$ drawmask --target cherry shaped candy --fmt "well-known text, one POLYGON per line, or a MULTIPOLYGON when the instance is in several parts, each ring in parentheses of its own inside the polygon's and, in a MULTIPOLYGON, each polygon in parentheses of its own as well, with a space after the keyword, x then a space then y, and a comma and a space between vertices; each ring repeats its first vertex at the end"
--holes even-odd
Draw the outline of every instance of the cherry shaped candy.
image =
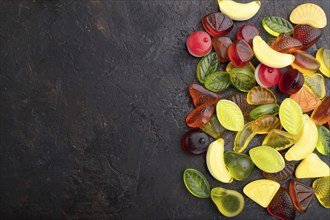
POLYGON ((267 210, 269 214, 278 218, 282 220, 293 220, 295 217, 295 210, 289 195, 285 188, 281 187, 280 187, 269 205, 268 204, 267 210))
POLYGON ((194 128, 196 129, 191 129, 184 134, 182 140, 182 148, 189 153, 197 155, 201 154, 206 152, 210 142, 210 139, 208 135, 207 135, 199 129, 194 128))
POLYGON ((205 30, 213 37, 219 37, 224 35, 232 30, 233 26, 233 22, 228 16, 224 14, 219 12, 215 12, 207 15, 202 18, 202 24, 205 30))
POLYGON ((191 83, 189 86, 189 93, 192 98, 195 108, 203 104, 211 101, 212 103, 216 103, 220 98, 220 96, 206 89, 202 86, 198 84, 194 83, 191 83))
POLYGON ((292 34, 293 38, 297 39, 302 42, 303 46, 301 49, 301 50, 305 50, 312 46, 315 42, 316 43, 321 36, 322 32, 320 29, 307 25, 301 25, 299 24, 294 27, 293 36, 292 34))
POLYGON ((237 38, 238 40, 243 39, 251 46, 252 46, 252 42, 254 37, 258 35, 260 35, 259 29, 255 26, 251 24, 245 24, 240 27, 237 32, 237 38))
POLYGON ((289 68, 287 72, 284 73, 278 83, 278 87, 281 92, 284 93, 291 95, 299 91, 300 90, 304 83, 304 77, 299 71, 295 69, 289 68))
POLYGON ((281 73, 279 68, 273 68, 260 63, 257 67, 255 71, 255 77, 256 81, 260 86, 265 87, 271 87, 277 85, 281 77, 281 73))
POLYGON ((213 43, 213 47, 217 55, 220 62, 223 63, 229 61, 228 52, 228 48, 232 43, 231 39, 228 37, 217 37, 212 39, 213 43))
POLYGON ((248 43, 245 40, 241 39, 242 40, 238 40, 231 44, 228 48, 228 56, 231 61, 236 67, 240 67, 244 66, 249 63, 249 62, 252 58, 254 55, 254 53, 252 49, 248 43))
POLYGON ((212 43, 211 38, 207 32, 198 30, 190 34, 190 35, 187 39, 186 46, 187 44, 187 48, 190 54, 196 57, 201 57, 206 55, 211 51, 212 47, 212 43))

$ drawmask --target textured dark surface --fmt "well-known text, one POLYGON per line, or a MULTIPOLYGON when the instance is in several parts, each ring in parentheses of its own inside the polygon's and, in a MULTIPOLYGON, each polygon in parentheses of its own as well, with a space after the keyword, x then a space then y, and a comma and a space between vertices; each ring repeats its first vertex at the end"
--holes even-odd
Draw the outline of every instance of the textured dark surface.
MULTIPOLYGON (((0 204, 0 219, 207 219, 224 219, 210 199, 197 199, 186 190, 182 180, 183 170, 188 167, 196 168, 205 174, 212 187, 221 186, 242 192, 243 186, 253 179, 262 178, 257 168, 247 181, 222 184, 212 178, 206 168, 204 156, 191 156, 184 153, 179 145, 181 137, 187 129, 184 118, 193 108, 187 89, 190 82, 196 81, 195 70, 198 60, 189 55, 185 46, 185 40, 192 31, 201 29, 200 20, 205 14, 219 10, 216 0, 167 1, 163 0, 145 1, 77 0, 0 0, 1 74, 0 83, 1 99, 0 204)), ((314 2, 322 6, 328 12, 330 8, 329 1, 325 0, 295 1, 277 0, 263 0, 261 11, 248 22, 259 25, 265 15, 275 15, 287 18, 292 9, 304 2, 314 2)), ((245 197, 245 207, 242 213, 234 219, 272 219, 263 208, 245 197)), ((329 209, 322 208, 314 196, 308 212, 303 215, 297 213, 297 219, 328 219, 330 215, 329 209)), ((318 42, 309 50, 314 56, 318 47, 330 48, 329 24, 318 42)), ((226 133, 226 150, 231 149, 233 133, 226 133)), ((235 26, 230 35, 233 39, 238 27, 246 22, 235 22, 235 26)), ((250 146, 259 144, 261 139, 257 137, 250 146)), ((270 36, 261 28, 263 38, 270 36)), ((327 91, 329 96, 329 79, 326 79, 327 91)), ((329 158, 322 157, 329 165, 329 158)), ((310 184, 312 180, 308 179, 304 183, 310 184)), ((227 93, 236 91, 232 89, 227 93)))

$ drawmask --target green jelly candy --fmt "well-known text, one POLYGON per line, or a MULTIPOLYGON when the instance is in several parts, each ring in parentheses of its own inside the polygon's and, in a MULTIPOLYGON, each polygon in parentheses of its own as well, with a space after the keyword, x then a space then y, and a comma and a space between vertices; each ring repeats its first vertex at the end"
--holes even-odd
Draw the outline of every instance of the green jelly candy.
POLYGON ((330 132, 326 127, 322 126, 317 126, 318 134, 318 139, 317 143, 316 148, 318 152, 324 155, 330 155, 330 132))
POLYGON ((215 139, 219 139, 220 138, 222 133, 225 132, 225 129, 222 127, 217 118, 216 115, 213 115, 208 123, 204 126, 200 128, 203 131, 211 136, 215 139))
POLYGON ((328 177, 323 177, 315 180, 312 185, 315 191, 315 194, 318 200, 322 206, 326 208, 330 208, 330 176, 326 176, 328 177))
POLYGON ((323 75, 322 75, 318 73, 314 73, 310 74, 304 74, 304 84, 309 91, 314 94, 320 99, 323 99, 326 95, 326 89, 323 75))
POLYGON ((263 28, 271 35, 276 37, 277 36, 281 33, 286 33, 290 35, 293 31, 293 27, 291 23, 285 19, 281 17, 273 16, 268 16, 264 18, 263 17, 262 24, 263 28))
POLYGON ((216 111, 217 117, 221 125, 228 130, 235 131, 239 131, 243 129, 244 125, 244 119, 243 114, 241 110, 237 104, 229 100, 225 100, 223 99, 218 102, 216 106, 216 111))
POLYGON ((255 108, 250 112, 250 116, 252 119, 256 119, 261 116, 264 115, 274 115, 278 114, 279 110, 279 105, 275 103, 271 103, 273 104, 267 104, 261 105, 255 108))
POLYGON ((240 152, 244 151, 252 139, 252 138, 257 134, 252 131, 252 126, 254 122, 255 121, 252 121, 244 125, 243 130, 239 131, 236 135, 234 141, 234 146, 233 150, 236 152, 240 152))
POLYGON ((236 87, 239 90, 244 92, 248 92, 252 87, 254 87, 256 82, 255 79, 254 73, 250 68, 246 67, 240 67, 242 68, 237 67, 230 70, 230 78, 231 82, 235 88, 236 87))
POLYGON ((224 216, 229 217, 233 217, 238 215, 243 210, 244 206, 244 199, 242 195, 238 192, 233 190, 229 190, 221 187, 216 187, 211 190, 211 198, 213 202, 214 202, 218 209, 224 216))
POLYGON ((294 144, 295 140, 295 136, 285 131, 277 129, 274 129, 270 131, 263 141, 262 144, 263 145, 269 146, 276 149, 277 150, 283 150, 288 148, 294 144))
POLYGON ((259 146, 251 149, 249 152, 251 158, 254 163, 259 169, 268 173, 275 173, 280 171, 285 167, 285 163, 284 159, 280 153, 278 151, 271 147, 267 146, 259 146))
POLYGON ((282 127, 280 123, 280 121, 277 117, 270 115, 264 115, 256 119, 252 125, 252 131, 257 134, 265 134, 269 133, 272 129, 277 129, 275 128, 281 129, 282 127))
POLYGON ((279 111, 279 117, 282 125, 284 129, 288 132, 293 135, 298 135, 302 128, 304 123, 302 110, 301 109, 299 105, 292 99, 288 98, 287 98, 281 103, 279 111))
POLYGON ((201 198, 208 198, 210 195, 210 186, 207 180, 203 174, 197 170, 191 168, 187 168, 184 172, 183 177, 184 183, 189 192, 195 196, 201 198))
POLYGON ((203 84, 205 81, 206 76, 207 76, 217 71, 219 67, 219 64, 217 56, 215 52, 211 52, 200 60, 197 66, 196 72, 198 80, 203 84))
POLYGON ((230 174, 233 178, 237 180, 242 181, 249 177, 253 171, 254 167, 254 165, 251 159, 248 155, 234 152, 230 151, 226 151, 224 155, 224 161, 227 168, 230 174))
POLYGON ((230 75, 226 72, 221 71, 217 71, 209 75, 205 78, 205 87, 209 90, 213 92, 219 92, 225 90, 231 83, 230 79, 230 75))

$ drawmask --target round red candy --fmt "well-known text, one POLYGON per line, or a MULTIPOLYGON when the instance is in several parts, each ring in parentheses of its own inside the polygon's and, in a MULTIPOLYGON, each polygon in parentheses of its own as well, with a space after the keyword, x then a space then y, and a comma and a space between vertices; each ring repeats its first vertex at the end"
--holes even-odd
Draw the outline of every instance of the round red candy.
POLYGON ((196 57, 201 57, 206 55, 211 51, 212 47, 212 41, 210 36, 207 32, 198 30, 190 34, 190 35, 187 39, 186 46, 187 44, 187 48, 190 54, 196 57))
POLYGON ((281 78, 278 83, 278 87, 281 92, 284 93, 291 95, 299 91, 303 85, 304 83, 304 76, 297 70, 292 68, 288 68, 290 69, 282 75, 281 78))
POLYGON ((267 87, 271 87, 277 85, 281 77, 281 74, 280 69, 267 66, 261 63, 261 64, 258 65, 255 71, 255 77, 257 82, 260 86, 267 87))

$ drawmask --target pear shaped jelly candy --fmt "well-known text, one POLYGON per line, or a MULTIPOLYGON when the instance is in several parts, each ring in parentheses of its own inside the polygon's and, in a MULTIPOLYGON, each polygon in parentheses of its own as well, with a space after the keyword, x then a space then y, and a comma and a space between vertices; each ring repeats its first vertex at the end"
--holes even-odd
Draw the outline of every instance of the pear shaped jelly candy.
POLYGON ((281 33, 281 34, 277 36, 277 37, 271 45, 272 48, 277 51, 283 53, 292 53, 302 48, 303 44, 297 39, 296 39, 285 33, 281 33))
POLYGON ((266 134, 270 132, 272 130, 278 128, 276 129, 281 129, 282 127, 280 121, 277 117, 270 115, 263 115, 255 120, 251 128, 254 133, 259 134, 266 134))
POLYGON ((244 121, 243 114, 241 110, 238 105, 233 102, 229 100, 221 100, 217 103, 216 107, 216 111, 218 119, 221 125, 227 129, 233 131, 240 131, 243 129, 244 125, 244 121))
POLYGON ((258 86, 254 86, 247 94, 247 100, 248 104, 253 105, 258 105, 265 104, 276 103, 276 97, 274 93, 271 90, 264 87, 258 86))
POLYGON ((205 78, 205 87, 209 90, 213 92, 219 92, 225 90, 231 83, 230 79, 230 75, 226 72, 222 71, 217 71, 209 75, 205 78))
POLYGON ((244 199, 242 195, 238 192, 233 190, 229 190, 221 187, 216 187, 211 190, 211 198, 213 202, 214 202, 218 209, 224 216, 228 217, 232 217, 236 216, 241 213, 244 207, 244 199))
POLYGON ((312 46, 312 45, 316 43, 321 36, 322 32, 320 29, 312 27, 312 26, 305 24, 299 24, 294 27, 294 28, 292 36, 302 42, 303 46, 301 49, 301 50, 305 50, 312 46))
POLYGON ((190 112, 186 118, 186 123, 189 127, 196 128, 205 126, 209 121, 211 117, 214 113, 215 109, 212 103, 208 102, 210 103, 206 103, 198 107, 191 112, 190 112))
POLYGON ((229 61, 228 52, 228 48, 231 43, 232 45, 232 42, 230 38, 228 37, 222 36, 224 37, 220 37, 214 38, 212 39, 213 43, 213 47, 218 57, 218 60, 222 63, 229 61))
POLYGON ((242 40, 237 40, 230 45, 229 44, 228 51, 228 56, 231 62, 237 67, 242 67, 248 64, 254 55, 254 53, 251 47, 245 40, 241 39, 242 40))
POLYGON ((330 77, 330 49, 320 48, 319 48, 316 54, 316 58, 320 63, 320 69, 319 69, 326 77, 330 77))
POLYGON ((267 208, 267 212, 271 215, 276 217, 280 219, 291 220, 295 219, 295 210, 290 197, 289 194, 285 188, 281 187, 279 189, 270 203, 267 208))
POLYGON ((189 153, 197 155, 201 154, 206 152, 210 142, 210 137, 200 130, 195 128, 196 129, 191 129, 184 134, 182 140, 182 148, 189 153))
POLYGON ((321 102, 321 100, 315 95, 309 91, 310 90, 305 87, 307 86, 303 86, 297 93, 291 95, 290 98, 297 102, 297 103, 301 108, 303 113, 304 112, 308 112, 316 108, 321 102))
POLYGON ((198 84, 194 83, 191 83, 189 86, 189 93, 193 101, 194 106, 197 107, 205 103, 211 102, 215 104, 220 98, 220 96, 206 89, 202 86, 198 84))
POLYGON ((249 154, 252 160, 257 167, 261 170, 270 173, 275 173, 281 171, 285 166, 285 162, 282 156, 278 151, 271 147, 267 146, 259 146, 253 148, 249 150, 249 154))
POLYGON ((307 24, 312 26, 316 28, 324 28, 327 24, 327 18, 325 13, 321 7, 315 4, 311 3, 306 3, 298 6, 291 12, 290 17, 290 21, 295 24, 307 24))
POLYGON ((188 38, 187 37, 186 45, 189 53, 193 56, 197 57, 201 57, 206 55, 209 54, 212 49, 212 43, 211 38, 208 33, 205 32, 200 30, 197 30, 190 34, 188 38))
POLYGON ((247 101, 247 95, 248 94, 239 92, 240 93, 235 93, 232 95, 228 97, 228 100, 232 101, 237 104, 242 111, 242 112, 244 116, 249 115, 250 111, 255 107, 253 106, 248 104, 247 101))
POLYGON ((330 132, 326 127, 322 126, 317 126, 318 132, 318 139, 317 143, 316 148, 318 152, 324 155, 330 155, 330 132))
POLYGON ((322 99, 325 97, 326 93, 325 84, 324 79, 322 75, 317 73, 312 73, 314 74, 304 74, 304 80, 305 78, 304 85, 308 89, 320 99, 322 99))
POLYGON ((236 152, 243 152, 248 145, 252 139, 252 138, 257 134, 253 132, 251 127, 254 122, 255 121, 252 121, 244 125, 243 130, 242 130, 238 132, 237 133, 234 140, 234 145, 233 150, 236 152))
POLYGON ((207 180, 203 174, 196 169, 188 168, 186 169, 185 170, 183 176, 184 183, 188 191, 195 196, 199 198, 208 198, 210 195, 210 186, 207 180))
POLYGON ((303 126, 303 116, 302 111, 299 105, 293 100, 289 98, 287 98, 281 103, 279 111, 279 117, 282 125, 285 130, 294 135, 298 135, 301 130, 303 126))
POLYGON ((230 174, 233 178, 237 180, 242 181, 249 177, 254 169, 254 165, 251 159, 248 155, 234 152, 230 151, 226 151, 224 155, 224 160, 227 168, 230 174))
POLYGON ((261 180, 256 180, 251 182, 246 185, 243 189, 244 194, 258 204, 265 208, 269 205, 271 201, 274 197, 280 187, 280 184, 272 180, 260 179, 261 180))
POLYGON ((205 81, 206 76, 218 70, 219 66, 219 64, 217 56, 215 52, 212 52, 202 58, 198 63, 196 70, 196 74, 198 79, 200 83, 204 83, 205 81))
POLYGON ((285 166, 281 171, 274 173, 268 173, 263 171, 262 174, 264 177, 264 178, 278 182, 284 181, 290 178, 291 178, 295 168, 295 164, 291 162, 285 160, 285 166))
POLYGON ((319 105, 319 106, 316 107, 312 113, 311 118, 315 124, 320 125, 324 124, 330 121, 330 96, 328 96, 324 98, 319 105))
POLYGON ((314 191, 313 188, 310 187, 299 181, 295 179, 292 179, 289 184, 288 188, 290 196, 293 202, 294 206, 299 212, 304 213, 306 212, 312 200, 314 195, 314 191))
POLYGON ((316 178, 320 177, 329 176, 330 174, 330 170, 329 166, 318 157, 316 153, 311 153, 304 159, 299 163, 297 167, 295 172, 295 176, 298 178, 316 178))
POLYGON ((249 67, 245 66, 243 67, 238 67, 231 69, 230 74, 230 79, 233 86, 239 90, 244 92, 248 92, 251 88, 255 86, 255 82, 254 71, 251 71, 249 67))
POLYGON ((302 73, 304 74, 313 73, 314 73, 319 69, 320 65, 319 61, 314 57, 305 51, 299 50, 296 51, 291 54, 295 56, 295 60, 294 61, 291 65, 294 69, 296 69, 302 73))
POLYGON ((277 150, 283 150, 288 148, 294 144, 295 140, 295 136, 285 131, 277 129, 272 129, 267 135, 263 141, 262 144, 263 145, 269 146, 274 148, 277 150))
POLYGON ((210 119, 210 121, 204 126, 199 128, 202 130, 206 133, 211 136, 215 139, 216 139, 220 138, 223 132, 225 132, 225 130, 220 124, 216 116, 217 115, 213 115, 210 119))
POLYGON ((326 176, 328 177, 323 177, 315 180, 313 183, 312 187, 314 188, 316 196, 321 205, 326 208, 330 208, 330 176, 326 176))
POLYGON ((205 30, 213 37, 219 37, 224 35, 232 30, 233 26, 233 21, 226 15, 222 13, 218 12, 215 12, 204 16, 202 19, 202 24, 205 30))
POLYGON ((263 115, 274 115, 278 114, 279 110, 279 105, 275 103, 271 103, 273 104, 267 104, 261 105, 253 109, 250 113, 250 117, 253 119, 255 119, 263 115))

